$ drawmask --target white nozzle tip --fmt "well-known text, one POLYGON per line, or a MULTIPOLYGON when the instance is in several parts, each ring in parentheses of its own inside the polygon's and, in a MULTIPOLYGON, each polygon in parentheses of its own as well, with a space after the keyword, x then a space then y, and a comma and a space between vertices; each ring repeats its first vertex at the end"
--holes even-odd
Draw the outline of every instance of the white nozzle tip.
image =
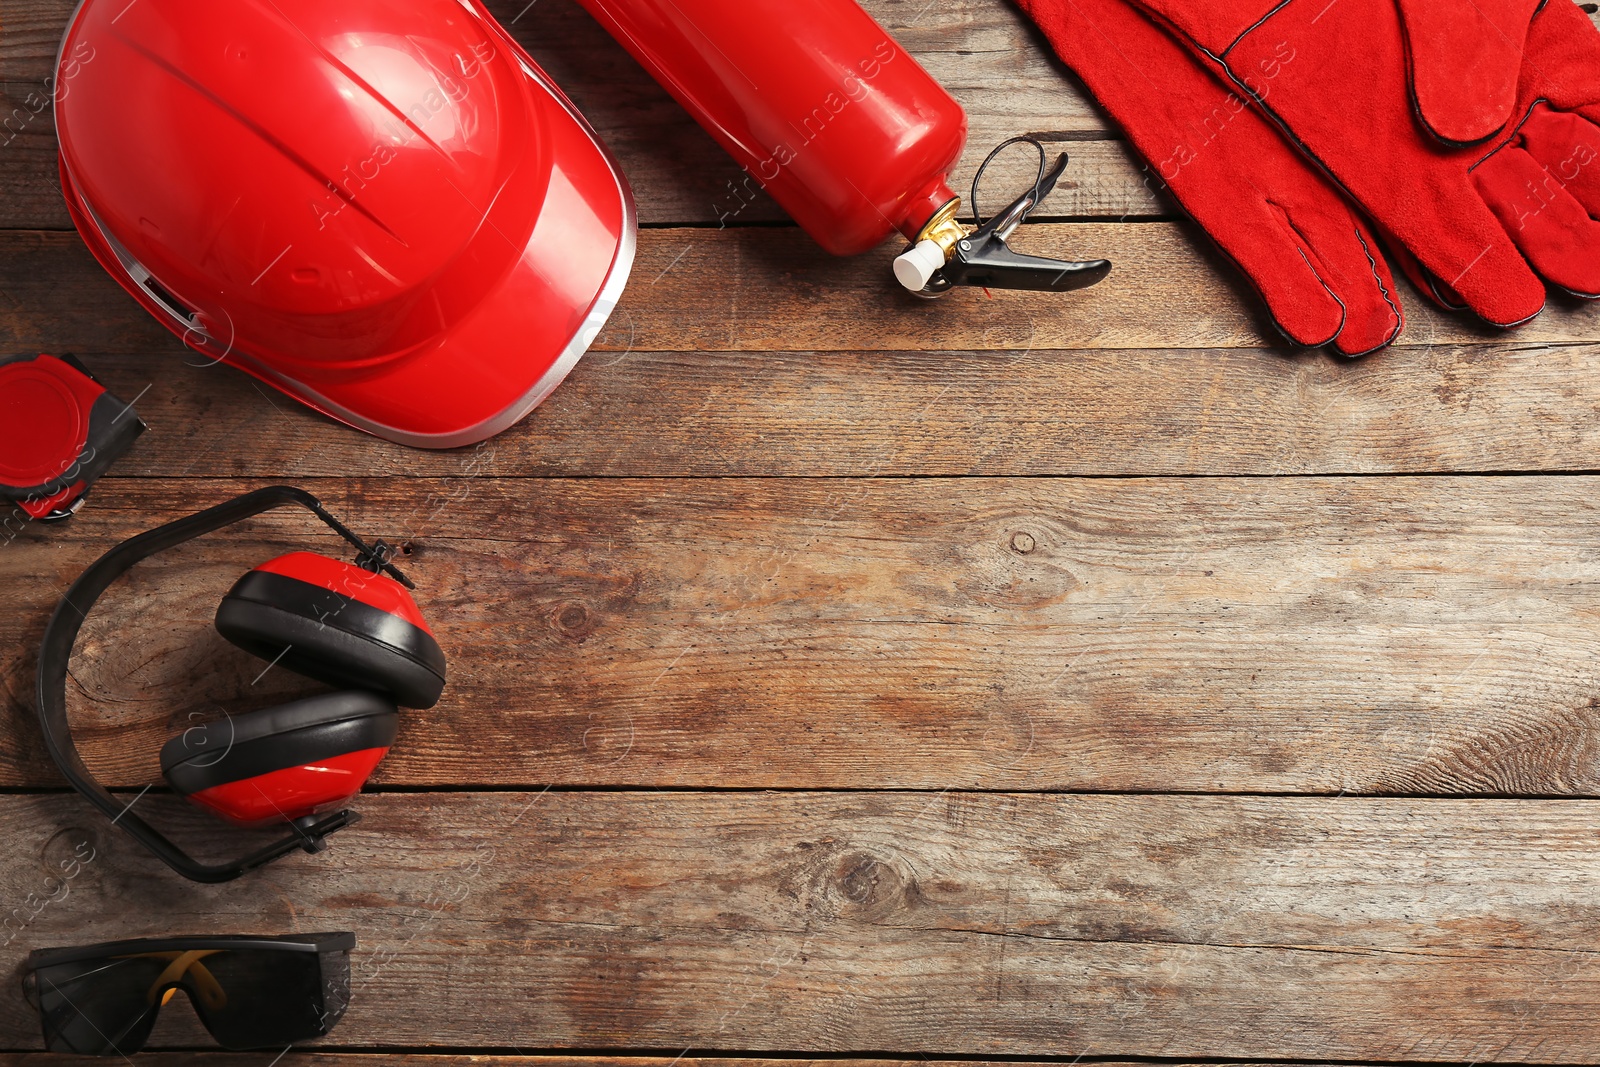
POLYGON ((924 239, 896 258, 893 265, 895 277, 908 290, 918 292, 925 288, 935 273, 945 265, 945 256, 939 245, 932 240, 924 239))

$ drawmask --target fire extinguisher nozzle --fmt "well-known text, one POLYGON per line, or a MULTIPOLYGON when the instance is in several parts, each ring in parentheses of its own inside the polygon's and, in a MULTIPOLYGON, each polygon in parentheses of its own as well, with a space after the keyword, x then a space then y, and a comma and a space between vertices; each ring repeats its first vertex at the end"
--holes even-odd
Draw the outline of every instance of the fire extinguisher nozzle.
POLYGON ((908 290, 917 292, 926 288, 936 272, 945 266, 946 258, 943 249, 932 239, 922 239, 895 259, 893 269, 897 280, 908 290))

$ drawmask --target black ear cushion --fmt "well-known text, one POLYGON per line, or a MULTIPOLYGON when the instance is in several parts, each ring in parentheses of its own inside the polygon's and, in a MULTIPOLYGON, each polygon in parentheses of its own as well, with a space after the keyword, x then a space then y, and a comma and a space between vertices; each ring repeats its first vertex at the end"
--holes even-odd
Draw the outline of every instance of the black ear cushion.
POLYGON ((402 706, 425 709, 437 703, 446 680, 443 650, 426 630, 396 615, 312 583, 265 571, 251 571, 239 580, 223 600, 214 619, 217 630, 234 645, 295 672, 340 687, 371 689, 390 694, 402 706))
POLYGON ((387 748, 395 739, 398 717, 396 706, 382 695, 363 691, 345 691, 321 695, 193 727, 167 741, 160 754, 162 772, 177 793, 188 795, 211 787, 370 748, 387 748))

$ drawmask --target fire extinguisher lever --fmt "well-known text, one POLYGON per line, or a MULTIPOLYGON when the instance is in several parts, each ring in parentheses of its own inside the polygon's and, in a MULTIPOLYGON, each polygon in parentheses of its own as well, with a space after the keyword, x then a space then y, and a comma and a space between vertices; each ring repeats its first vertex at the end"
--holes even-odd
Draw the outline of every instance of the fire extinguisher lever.
POLYGON ((1083 288, 1099 283, 1109 272, 1112 266, 1108 260, 1064 261, 1026 255, 1013 251, 996 232, 984 235, 976 234, 957 243, 952 258, 930 283, 930 288, 942 275, 948 286, 962 285, 1033 291, 1064 292, 1083 288))
POLYGON ((954 221, 959 201, 953 199, 925 226, 913 245, 895 261, 895 272, 901 283, 921 297, 934 298, 960 285, 1019 290, 1061 292, 1088 287, 1101 281, 1112 270, 1109 260, 1065 261, 1021 254, 1011 249, 1006 241, 1054 189, 1069 163, 1065 152, 1046 171, 1043 145, 1030 137, 1009 139, 990 153, 973 180, 973 206, 975 216, 978 179, 995 155, 1012 143, 1032 143, 1040 153, 1039 175, 1031 186, 997 214, 970 230, 954 221))

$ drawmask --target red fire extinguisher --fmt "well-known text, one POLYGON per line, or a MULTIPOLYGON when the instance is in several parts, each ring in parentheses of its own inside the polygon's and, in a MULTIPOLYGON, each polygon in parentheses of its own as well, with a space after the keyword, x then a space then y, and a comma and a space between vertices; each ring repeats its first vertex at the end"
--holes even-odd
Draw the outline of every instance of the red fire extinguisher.
POLYGON ((1061 292, 1094 284, 1110 272, 1108 261, 1068 262, 1019 255, 1004 240, 1051 189, 1067 164, 1064 153, 1046 174, 1042 147, 1039 179, 1024 195, 986 223, 968 228, 956 219, 960 203, 946 181, 965 144, 967 123, 962 107, 853 0, 579 0, 742 166, 751 182, 764 189, 825 249, 839 255, 861 254, 898 230, 912 245, 895 263, 895 274, 907 287, 931 297, 961 284, 1061 292))

